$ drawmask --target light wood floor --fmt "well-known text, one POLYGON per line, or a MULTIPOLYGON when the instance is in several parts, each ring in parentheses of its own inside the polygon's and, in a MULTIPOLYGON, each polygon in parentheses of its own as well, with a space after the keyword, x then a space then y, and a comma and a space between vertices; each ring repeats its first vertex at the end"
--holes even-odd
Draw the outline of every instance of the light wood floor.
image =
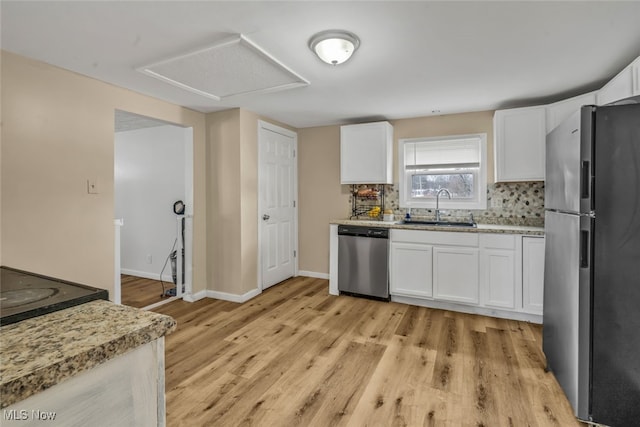
MULTIPOLYGON (((160 281, 128 275, 121 275, 121 304, 138 308, 142 308, 161 301, 166 300, 167 297, 162 297, 163 289, 160 281)), ((171 282, 164 282, 164 290, 175 288, 175 285, 171 282)))
POLYGON ((531 324, 343 296, 328 296, 328 281, 301 277, 276 285, 243 305, 206 298, 192 304, 177 300, 155 310, 175 317, 179 329, 166 338, 166 378, 167 426, 568 426, 577 426, 568 402, 551 373, 545 373, 541 343, 541 327, 531 324))

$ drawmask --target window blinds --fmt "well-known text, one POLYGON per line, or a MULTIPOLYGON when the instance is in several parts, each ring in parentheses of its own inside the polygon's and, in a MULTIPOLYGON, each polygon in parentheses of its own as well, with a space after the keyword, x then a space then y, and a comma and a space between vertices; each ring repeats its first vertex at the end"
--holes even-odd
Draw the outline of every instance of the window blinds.
POLYGON ((480 147, 481 139, 473 137, 464 139, 448 140, 445 139, 428 141, 410 142, 404 144, 405 168, 411 170, 441 168, 463 168, 478 167, 480 163, 481 155, 480 147))

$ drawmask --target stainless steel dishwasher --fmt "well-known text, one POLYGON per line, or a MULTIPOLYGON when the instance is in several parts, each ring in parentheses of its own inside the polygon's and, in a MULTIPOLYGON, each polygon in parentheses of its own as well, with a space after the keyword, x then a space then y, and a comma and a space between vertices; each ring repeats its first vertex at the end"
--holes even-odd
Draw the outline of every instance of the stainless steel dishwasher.
POLYGON ((341 293, 357 295, 389 300, 388 269, 389 229, 361 226, 339 225, 338 230, 338 289, 341 293))

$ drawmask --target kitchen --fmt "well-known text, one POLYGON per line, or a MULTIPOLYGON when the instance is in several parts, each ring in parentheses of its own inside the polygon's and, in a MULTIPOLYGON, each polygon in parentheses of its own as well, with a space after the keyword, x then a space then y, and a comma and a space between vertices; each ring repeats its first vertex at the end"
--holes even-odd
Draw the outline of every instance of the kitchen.
MULTIPOLYGON (((3 136, 2 161, 2 264, 39 272, 112 291, 114 286, 113 197, 113 115, 116 108, 194 128, 193 294, 221 293, 242 296, 256 289, 258 241, 256 234, 258 211, 255 195, 257 191, 256 146, 258 119, 268 120, 298 133, 299 167, 298 257, 299 273, 329 275, 329 221, 347 217, 350 208, 348 188, 340 185, 339 128, 337 123, 327 126, 302 121, 294 127, 285 118, 302 112, 255 113, 250 107, 204 113, 94 80, 3 50, 2 65, 3 136), (86 180, 96 176, 100 190, 97 195, 86 195, 86 180), (47 134, 47 144, 40 143, 47 134), (21 140, 18 147, 11 140, 21 140)), ((441 106, 442 114, 415 114, 392 120, 395 138, 410 138, 485 132, 489 142, 493 141, 493 108, 458 115, 441 106)), ((570 95, 556 96, 571 89, 566 86, 556 89, 552 102, 533 102, 517 106, 545 105, 598 89, 636 57, 639 52, 631 48, 606 66, 601 75, 593 78, 599 82, 580 92, 574 86, 570 95)), ((310 63, 318 66, 322 73, 314 71, 311 88, 326 79, 336 79, 339 72, 349 72, 350 68, 321 68, 304 44, 313 31, 301 41, 310 63)), ((362 47, 344 67, 366 61, 364 34, 358 34, 363 38, 362 47)), ((487 144, 488 170, 493 171, 494 145, 487 144)), ((469 104, 459 108, 474 109, 470 95, 469 104)), ((617 19, 634 14, 621 12, 617 19)), ((346 95, 353 95, 352 89, 345 87, 346 95)), ((95 63, 97 69, 109 64, 95 63)), ((362 105, 374 101, 364 98, 362 105)), ((381 113, 371 112, 357 117, 381 113)), ((388 104, 394 97, 383 100, 388 104)))

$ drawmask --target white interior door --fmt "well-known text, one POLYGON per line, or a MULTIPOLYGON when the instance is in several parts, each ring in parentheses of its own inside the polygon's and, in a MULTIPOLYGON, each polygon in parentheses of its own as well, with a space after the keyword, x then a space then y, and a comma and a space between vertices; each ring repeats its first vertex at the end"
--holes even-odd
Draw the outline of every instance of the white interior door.
POLYGON ((259 234, 260 248, 259 259, 261 267, 261 288, 265 289, 296 274, 297 228, 296 200, 297 188, 297 172, 295 155, 297 144, 297 134, 262 121, 259 124, 259 135, 258 139, 259 149, 259 234))

